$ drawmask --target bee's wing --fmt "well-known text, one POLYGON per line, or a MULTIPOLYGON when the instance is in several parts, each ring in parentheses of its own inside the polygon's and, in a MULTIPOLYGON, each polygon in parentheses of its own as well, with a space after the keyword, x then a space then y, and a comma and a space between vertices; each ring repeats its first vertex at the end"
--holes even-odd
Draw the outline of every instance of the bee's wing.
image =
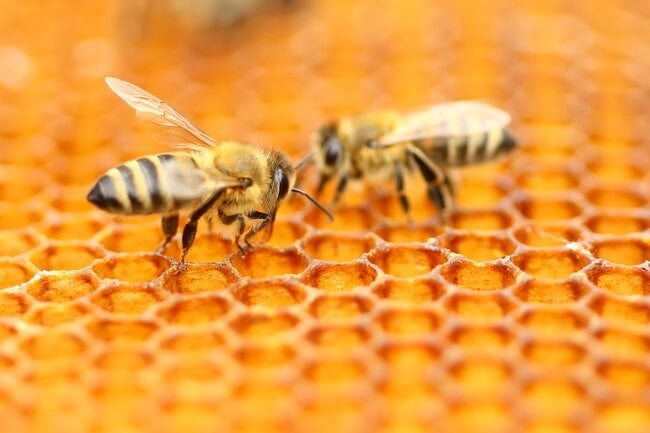
POLYGON ((179 148, 196 149, 215 146, 216 141, 191 123, 173 108, 163 101, 148 92, 133 84, 117 78, 106 77, 105 80, 110 89, 114 92, 130 106, 135 109, 139 118, 157 127, 156 134, 165 141, 174 144, 179 148))
POLYGON ((510 115, 504 111, 481 102, 469 101, 459 101, 434 105, 427 109, 407 115, 404 119, 403 123, 387 134, 379 138, 374 146, 383 147, 413 141, 428 139, 458 137, 484 133, 503 128, 510 123, 510 115))
POLYGON ((225 175, 215 170, 209 170, 200 168, 188 161, 176 159, 171 159, 164 162, 164 169, 171 197, 180 202, 187 203, 198 201, 206 198, 212 194, 231 188, 244 188, 237 178, 225 175))

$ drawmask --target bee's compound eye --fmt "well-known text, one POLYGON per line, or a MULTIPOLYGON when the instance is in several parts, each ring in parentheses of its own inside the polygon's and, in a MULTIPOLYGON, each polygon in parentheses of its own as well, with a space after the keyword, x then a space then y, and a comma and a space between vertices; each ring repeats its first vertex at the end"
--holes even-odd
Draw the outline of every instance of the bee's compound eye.
POLYGON ((335 165, 337 161, 341 151, 341 144, 339 140, 335 136, 330 136, 323 144, 324 153, 325 157, 325 163, 327 166, 331 166, 335 165))
POLYGON ((282 169, 278 169, 275 176, 278 183, 279 188, 278 193, 278 199, 283 199, 287 194, 289 190, 289 179, 285 173, 282 169))

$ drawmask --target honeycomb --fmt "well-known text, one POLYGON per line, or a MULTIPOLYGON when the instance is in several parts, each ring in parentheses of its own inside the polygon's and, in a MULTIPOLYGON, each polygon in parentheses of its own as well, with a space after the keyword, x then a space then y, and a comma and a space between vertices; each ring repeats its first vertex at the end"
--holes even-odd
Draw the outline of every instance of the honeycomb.
MULTIPOLYGON (((650 7, 647 2, 498 0, 431 1, 427 0, 308 0, 260 2, 236 23, 208 25, 159 1, 0 1, 0 404, 1 432, 340 432, 523 432, 527 433, 642 432, 650 431, 650 212, 650 122, 650 7), (220 234, 201 229, 184 271, 173 265, 180 251, 174 242, 162 256, 152 252, 162 238, 157 217, 113 217, 92 208, 84 198, 96 176, 123 160, 167 149, 140 131, 132 112, 104 87, 104 75, 126 78, 161 96, 217 138, 231 138, 281 148, 296 160, 307 151, 310 131, 330 119, 380 106, 408 110, 453 99, 484 99, 509 111, 522 147, 502 161, 457 171, 457 207, 448 225, 441 226, 418 178, 408 179, 415 224, 409 225, 390 186, 350 192, 332 224, 304 200, 292 199, 282 207, 272 240, 242 258, 220 234)), ((306 176, 306 189, 314 188, 313 176, 306 176)))

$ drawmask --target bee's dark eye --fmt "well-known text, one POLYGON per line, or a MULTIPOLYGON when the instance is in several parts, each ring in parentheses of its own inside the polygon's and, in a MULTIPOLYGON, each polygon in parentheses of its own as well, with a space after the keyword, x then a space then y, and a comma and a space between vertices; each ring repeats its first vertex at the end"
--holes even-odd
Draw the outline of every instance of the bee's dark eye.
POLYGON ((333 136, 328 137, 323 144, 325 155, 325 163, 327 166, 331 166, 335 165, 341 152, 341 144, 339 140, 333 136))
POLYGON ((287 176, 282 169, 278 169, 275 176, 276 180, 279 186, 278 199, 280 200, 284 198, 287 194, 289 189, 289 180, 287 176))

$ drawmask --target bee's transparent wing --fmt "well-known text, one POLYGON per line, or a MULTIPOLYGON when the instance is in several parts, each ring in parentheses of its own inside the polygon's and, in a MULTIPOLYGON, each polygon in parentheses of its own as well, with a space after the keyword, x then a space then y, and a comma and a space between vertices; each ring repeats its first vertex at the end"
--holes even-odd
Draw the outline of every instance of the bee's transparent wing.
POLYGON ((216 141, 191 123, 171 106, 148 92, 133 84, 117 78, 106 77, 105 80, 110 89, 134 109, 140 119, 156 127, 154 134, 163 141, 173 144, 177 147, 190 150, 215 146, 216 141))
POLYGON ((214 170, 210 170, 199 168, 189 161, 178 159, 168 159, 163 164, 164 171, 171 197, 175 200, 181 203, 189 203, 202 200, 219 191, 231 188, 242 188, 241 184, 237 178, 224 175, 214 170))
POLYGON ((504 111, 484 103, 472 101, 459 101, 434 105, 427 109, 407 115, 402 124, 389 133, 379 138, 374 145, 378 147, 382 147, 414 141, 427 139, 446 138, 474 135, 488 132, 503 128, 509 124, 511 119, 510 115, 504 111))

